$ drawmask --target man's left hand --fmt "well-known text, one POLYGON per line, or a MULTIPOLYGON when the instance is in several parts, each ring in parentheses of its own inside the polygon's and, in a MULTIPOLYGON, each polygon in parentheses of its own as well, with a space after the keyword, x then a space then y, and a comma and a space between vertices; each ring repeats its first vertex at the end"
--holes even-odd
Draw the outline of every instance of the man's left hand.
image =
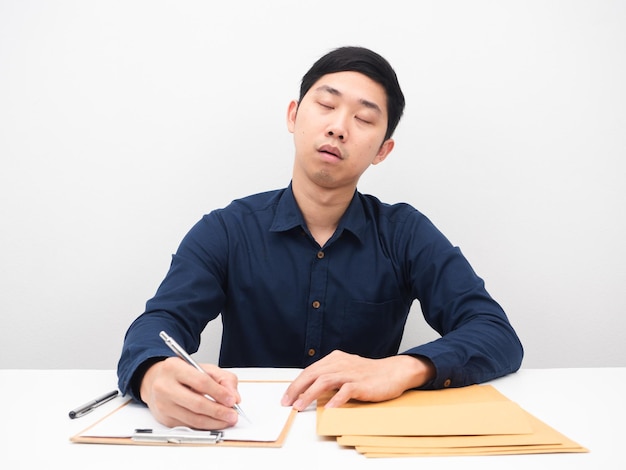
POLYGON ((370 359, 336 350, 303 370, 288 388, 282 400, 283 406, 290 406, 299 411, 306 409, 312 402, 327 392, 337 390, 333 397, 327 402, 326 407, 337 407, 352 399, 371 402, 379 402, 398 397, 405 391, 422 385, 434 377, 435 369, 432 363, 426 358, 404 355, 400 355, 379 359, 370 359))

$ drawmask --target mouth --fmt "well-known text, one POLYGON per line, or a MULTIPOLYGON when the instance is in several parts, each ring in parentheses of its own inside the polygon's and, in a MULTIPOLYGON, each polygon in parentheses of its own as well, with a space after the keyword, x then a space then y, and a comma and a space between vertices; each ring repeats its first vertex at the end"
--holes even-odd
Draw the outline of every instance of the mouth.
POLYGON ((333 146, 329 145, 323 145, 317 150, 321 153, 341 160, 343 157, 340 150, 337 148, 333 146))

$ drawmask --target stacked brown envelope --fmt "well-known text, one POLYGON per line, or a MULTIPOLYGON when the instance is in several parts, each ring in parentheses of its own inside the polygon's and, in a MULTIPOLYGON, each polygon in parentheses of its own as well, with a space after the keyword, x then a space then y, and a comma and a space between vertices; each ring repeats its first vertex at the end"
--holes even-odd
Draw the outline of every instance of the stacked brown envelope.
POLYGON ((335 436, 339 445, 352 447, 368 457, 444 456, 449 455, 486 455, 589 452, 585 448, 574 442, 528 413, 490 385, 473 385, 468 387, 431 391, 408 391, 396 399, 380 403, 366 403, 351 401, 342 407, 325 409, 326 398, 318 400, 317 413, 317 433, 322 436, 335 436))

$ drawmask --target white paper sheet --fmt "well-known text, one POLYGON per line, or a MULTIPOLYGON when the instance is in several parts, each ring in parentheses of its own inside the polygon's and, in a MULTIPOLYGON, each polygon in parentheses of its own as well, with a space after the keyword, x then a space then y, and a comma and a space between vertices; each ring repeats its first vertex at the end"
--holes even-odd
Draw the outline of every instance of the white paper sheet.
MULTIPOLYGON (((291 412, 291 407, 285 407, 280 404, 281 399, 288 385, 286 382, 240 382, 238 388, 242 399, 240 406, 251 422, 240 416, 236 426, 223 430, 223 439, 228 440, 268 442, 276 441, 279 437, 291 412)), ((136 429, 151 429, 155 432, 162 432, 169 429, 157 421, 146 406, 133 402, 125 406, 80 435, 84 437, 132 437, 136 429)))

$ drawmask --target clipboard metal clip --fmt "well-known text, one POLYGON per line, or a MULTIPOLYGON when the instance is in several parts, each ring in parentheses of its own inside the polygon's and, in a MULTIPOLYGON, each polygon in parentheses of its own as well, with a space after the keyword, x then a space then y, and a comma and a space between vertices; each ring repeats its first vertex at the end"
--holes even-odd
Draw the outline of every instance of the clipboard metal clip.
POLYGON ((162 431, 154 431, 151 429, 136 429, 132 436, 132 440, 139 442, 169 443, 178 444, 217 444, 223 440, 223 433, 220 431, 206 431, 194 430, 188 427, 181 426, 162 431))

